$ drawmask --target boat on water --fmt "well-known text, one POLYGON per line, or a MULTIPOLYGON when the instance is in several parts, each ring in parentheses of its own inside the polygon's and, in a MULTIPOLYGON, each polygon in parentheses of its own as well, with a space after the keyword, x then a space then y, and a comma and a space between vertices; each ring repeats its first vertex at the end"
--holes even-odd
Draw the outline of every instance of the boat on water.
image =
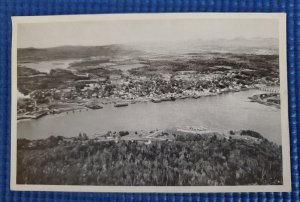
POLYGON ((128 103, 117 103, 113 106, 116 107, 123 107, 128 106, 128 103))
POLYGON ((150 100, 154 103, 159 103, 163 101, 160 99, 154 98, 150 100))
POLYGON ((171 98, 167 97, 164 97, 160 100, 163 101, 171 101, 171 98))
POLYGON ((94 109, 102 109, 103 107, 99 105, 92 105, 87 108, 94 109))
POLYGON ((91 104, 87 104, 86 107, 92 109, 101 109, 104 107, 100 105, 95 103, 89 103, 91 104))

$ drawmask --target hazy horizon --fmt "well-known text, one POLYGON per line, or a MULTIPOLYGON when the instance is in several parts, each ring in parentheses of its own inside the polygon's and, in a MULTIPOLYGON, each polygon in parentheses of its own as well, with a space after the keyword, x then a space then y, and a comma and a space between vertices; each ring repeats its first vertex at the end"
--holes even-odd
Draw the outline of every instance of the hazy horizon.
POLYGON ((169 20, 141 20, 111 21, 77 22, 64 22, 42 23, 30 23, 18 24, 18 39, 17 48, 47 48, 63 46, 102 46, 116 44, 162 43, 169 43, 199 40, 230 39, 241 38, 249 39, 254 38, 269 38, 278 39, 278 20, 270 19, 191 19, 169 20))
MULTIPOLYGON (((93 47, 102 46, 121 45, 126 45, 130 46, 139 45, 151 44, 155 45, 170 44, 172 43, 173 44, 177 42, 164 41, 166 42, 146 42, 140 41, 142 42, 126 43, 117 43, 98 45, 82 45, 78 44, 68 45, 67 44, 63 45, 44 47, 36 47, 32 46, 26 47, 18 47, 18 49, 31 49, 29 48, 38 49, 46 49, 50 48, 67 47, 93 47)), ((209 41, 213 42, 218 41, 228 41, 237 39, 248 40, 252 40, 259 39, 264 40, 262 39, 269 40, 276 40, 279 38, 271 37, 257 37, 247 38, 240 36, 241 37, 229 38, 228 39, 224 38, 206 39, 205 41, 209 42, 209 41)), ((188 41, 190 42, 195 41, 203 41, 203 39, 197 39, 193 40, 188 41)), ((183 41, 178 42, 181 43, 185 41, 183 41)))

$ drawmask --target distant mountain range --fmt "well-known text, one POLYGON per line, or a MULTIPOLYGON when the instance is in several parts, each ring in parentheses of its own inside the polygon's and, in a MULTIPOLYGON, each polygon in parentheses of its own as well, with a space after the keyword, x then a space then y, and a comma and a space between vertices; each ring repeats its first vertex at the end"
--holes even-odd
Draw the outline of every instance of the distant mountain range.
POLYGON ((138 44, 133 44, 131 48, 139 50, 138 49, 152 53, 177 54, 175 53, 181 54, 190 53, 213 52, 240 53, 253 54, 267 54, 265 55, 274 54, 278 54, 278 39, 274 38, 253 38, 249 39, 241 37, 237 38, 231 39, 216 39, 204 40, 200 39, 191 41, 171 42, 150 43, 138 44))
POLYGON ((18 61, 25 62, 32 62, 56 60, 69 59, 76 58, 80 59, 81 58, 85 58, 97 56, 101 56, 108 57, 116 55, 133 55, 140 54, 140 50, 134 50, 127 48, 123 45, 118 45, 112 44, 114 45, 98 46, 64 46, 48 48, 19 48, 17 51, 17 57, 18 61))
POLYGON ((278 39, 272 38, 253 38, 249 39, 240 37, 239 38, 229 39, 220 39, 204 40, 200 39, 191 41, 169 42, 149 43, 121 44, 116 44, 101 46, 64 46, 49 48, 18 48, 18 62, 32 62, 67 59, 78 58, 85 58, 99 56, 108 57, 127 56, 131 56, 131 57, 156 54, 176 54, 196 53, 207 52, 221 52, 236 53, 259 54, 263 55, 278 54, 278 39))

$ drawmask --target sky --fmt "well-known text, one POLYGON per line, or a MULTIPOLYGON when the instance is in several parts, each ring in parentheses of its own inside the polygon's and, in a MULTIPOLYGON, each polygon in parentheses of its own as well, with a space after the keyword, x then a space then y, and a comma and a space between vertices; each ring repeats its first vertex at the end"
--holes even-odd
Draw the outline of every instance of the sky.
POLYGON ((278 38, 278 21, 274 19, 206 19, 154 20, 141 20, 137 21, 133 20, 115 21, 73 22, 37 23, 18 24, 17 45, 18 48, 25 48, 29 47, 42 48, 70 45, 96 46, 113 44, 165 42, 188 41, 202 39, 230 39, 238 37, 251 38, 257 37, 268 38, 278 38))

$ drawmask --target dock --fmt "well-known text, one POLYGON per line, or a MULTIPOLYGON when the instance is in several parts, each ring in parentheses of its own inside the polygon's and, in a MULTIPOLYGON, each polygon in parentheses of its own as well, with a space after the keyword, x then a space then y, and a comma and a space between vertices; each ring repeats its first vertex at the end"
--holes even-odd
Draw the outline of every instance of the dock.
POLYGON ((17 116, 17 120, 26 119, 38 119, 48 114, 48 112, 46 111, 41 111, 37 112, 33 112, 29 114, 25 114, 23 115, 17 116))

